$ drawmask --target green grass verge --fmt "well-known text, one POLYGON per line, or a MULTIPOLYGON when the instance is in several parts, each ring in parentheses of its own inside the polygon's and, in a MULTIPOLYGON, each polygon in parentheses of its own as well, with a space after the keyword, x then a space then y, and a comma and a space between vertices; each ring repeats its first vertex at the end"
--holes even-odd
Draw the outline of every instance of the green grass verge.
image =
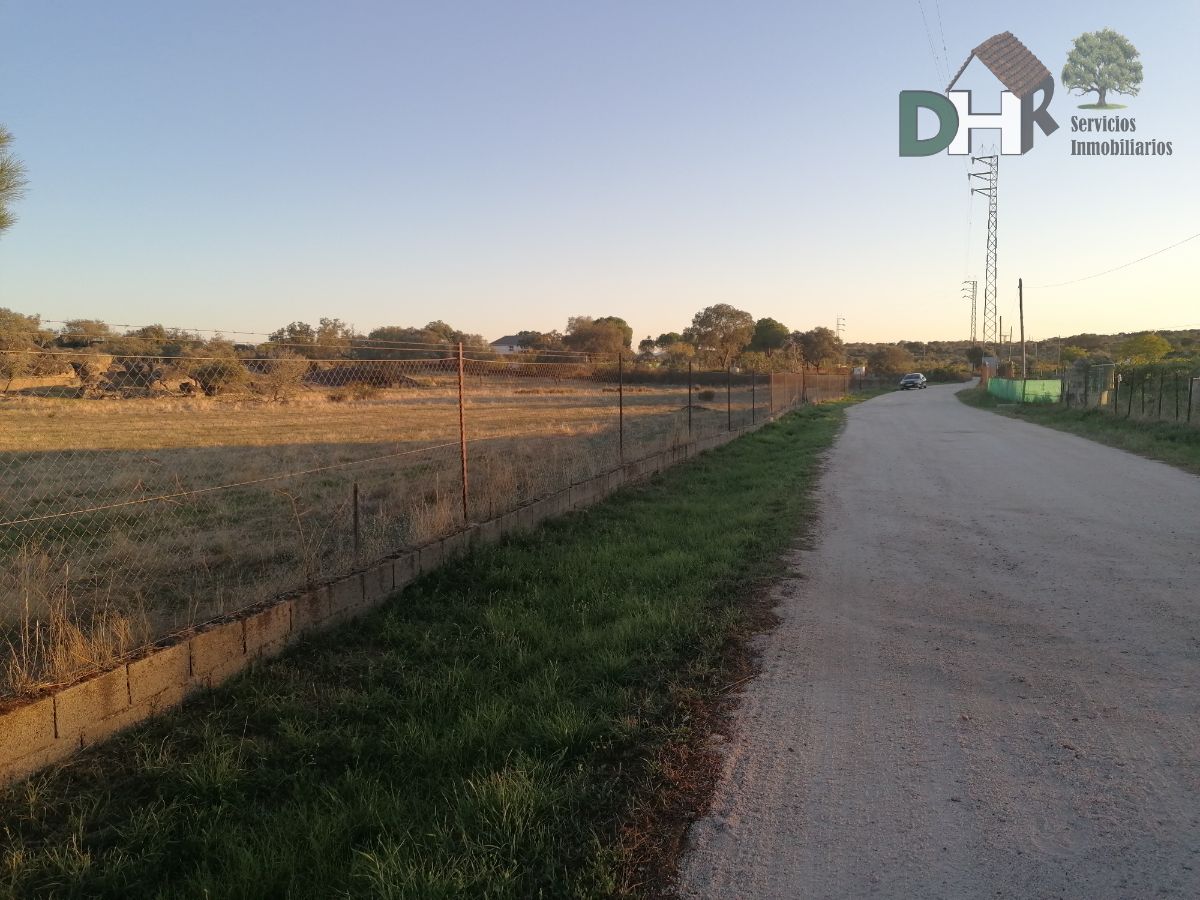
POLYGON ((989 394, 971 388, 957 393, 958 398, 964 403, 1067 432, 1174 465, 1200 475, 1200 428, 1175 423, 1128 420, 1104 411, 1067 409, 1057 404, 1025 404, 1006 403, 989 394))
POLYGON ((842 419, 844 403, 809 407, 588 510, 544 525, 538 532, 491 547, 421 579, 375 614, 309 641, 246 676, 55 770, 0 793, 0 896, 113 897, 577 897, 621 894, 631 858, 621 830, 666 780, 658 765, 662 748, 686 735, 696 698, 715 697, 724 681, 731 640, 744 633, 754 587, 779 570, 781 554, 814 515, 809 492, 842 419))

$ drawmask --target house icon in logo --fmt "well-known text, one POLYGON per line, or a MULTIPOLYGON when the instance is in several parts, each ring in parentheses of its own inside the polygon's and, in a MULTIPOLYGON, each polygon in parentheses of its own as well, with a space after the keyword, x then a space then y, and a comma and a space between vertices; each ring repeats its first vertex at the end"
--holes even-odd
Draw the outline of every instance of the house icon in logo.
POLYGON ((900 95, 900 156, 929 156, 946 150, 952 155, 967 155, 970 151, 970 133, 972 129, 999 129, 1001 133, 1001 154, 1020 155, 1032 149, 1035 123, 1046 136, 1059 128, 1047 109, 1054 92, 1054 78, 1045 65, 1010 31, 992 36, 974 48, 942 94, 926 91, 902 91, 900 95), (979 59, 1005 88, 1001 95, 1001 110, 998 114, 973 112, 970 91, 954 91, 954 87, 973 59, 979 59), (936 114, 939 124, 938 133, 931 138, 919 139, 917 133, 918 112, 922 107, 936 114), (1042 94, 1040 103, 1035 103, 1038 92, 1042 94))

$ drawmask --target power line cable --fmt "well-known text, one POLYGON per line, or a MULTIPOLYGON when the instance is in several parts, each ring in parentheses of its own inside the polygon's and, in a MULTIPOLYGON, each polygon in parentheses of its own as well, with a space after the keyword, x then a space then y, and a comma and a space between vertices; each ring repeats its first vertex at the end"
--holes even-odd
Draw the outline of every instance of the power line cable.
POLYGON ((935 64, 935 68, 939 77, 948 82, 948 72, 938 57, 923 5, 921 0, 917 0, 917 3, 924 27, 930 52, 935 64))
POLYGON ((1171 245, 1161 248, 1143 256, 1115 267, 1083 277, 1051 284, 1031 286, 1035 289, 1051 289, 1078 283, 1100 277, 1129 267, 1183 245, 1200 237, 1200 231, 1171 245))
POLYGON ((943 57, 945 61, 947 74, 949 71, 948 50, 946 46, 945 36, 942 21, 942 16, 940 10, 940 4, 939 0, 935 0, 935 5, 937 13, 939 33, 942 41, 943 57))

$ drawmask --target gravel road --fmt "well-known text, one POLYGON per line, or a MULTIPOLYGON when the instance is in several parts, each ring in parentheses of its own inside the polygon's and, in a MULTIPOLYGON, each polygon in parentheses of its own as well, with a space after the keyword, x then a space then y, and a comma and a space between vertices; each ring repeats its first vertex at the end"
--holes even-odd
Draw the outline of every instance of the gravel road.
POLYGON ((794 575, 776 589, 782 625, 761 639, 762 673, 745 688, 722 748, 723 771, 708 815, 693 825, 681 872, 682 896, 721 898, 1089 898, 1200 897, 1200 477, 1065 434, 963 406, 949 386, 883 396, 852 408, 821 485, 822 529, 808 549, 793 552, 794 575))

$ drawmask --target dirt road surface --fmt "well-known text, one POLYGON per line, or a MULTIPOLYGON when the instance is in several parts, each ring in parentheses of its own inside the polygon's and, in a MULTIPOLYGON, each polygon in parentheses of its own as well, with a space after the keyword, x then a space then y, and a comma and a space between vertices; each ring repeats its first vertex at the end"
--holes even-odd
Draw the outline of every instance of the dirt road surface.
POLYGON ((1065 434, 964 406, 953 396, 957 386, 887 395, 853 408, 822 480, 822 530, 793 559, 797 575, 778 587, 780 627, 761 638, 762 673, 746 688, 722 748, 724 769, 709 814, 692 827, 680 877, 682 896, 713 898, 1200 898, 1200 477, 1065 434))

